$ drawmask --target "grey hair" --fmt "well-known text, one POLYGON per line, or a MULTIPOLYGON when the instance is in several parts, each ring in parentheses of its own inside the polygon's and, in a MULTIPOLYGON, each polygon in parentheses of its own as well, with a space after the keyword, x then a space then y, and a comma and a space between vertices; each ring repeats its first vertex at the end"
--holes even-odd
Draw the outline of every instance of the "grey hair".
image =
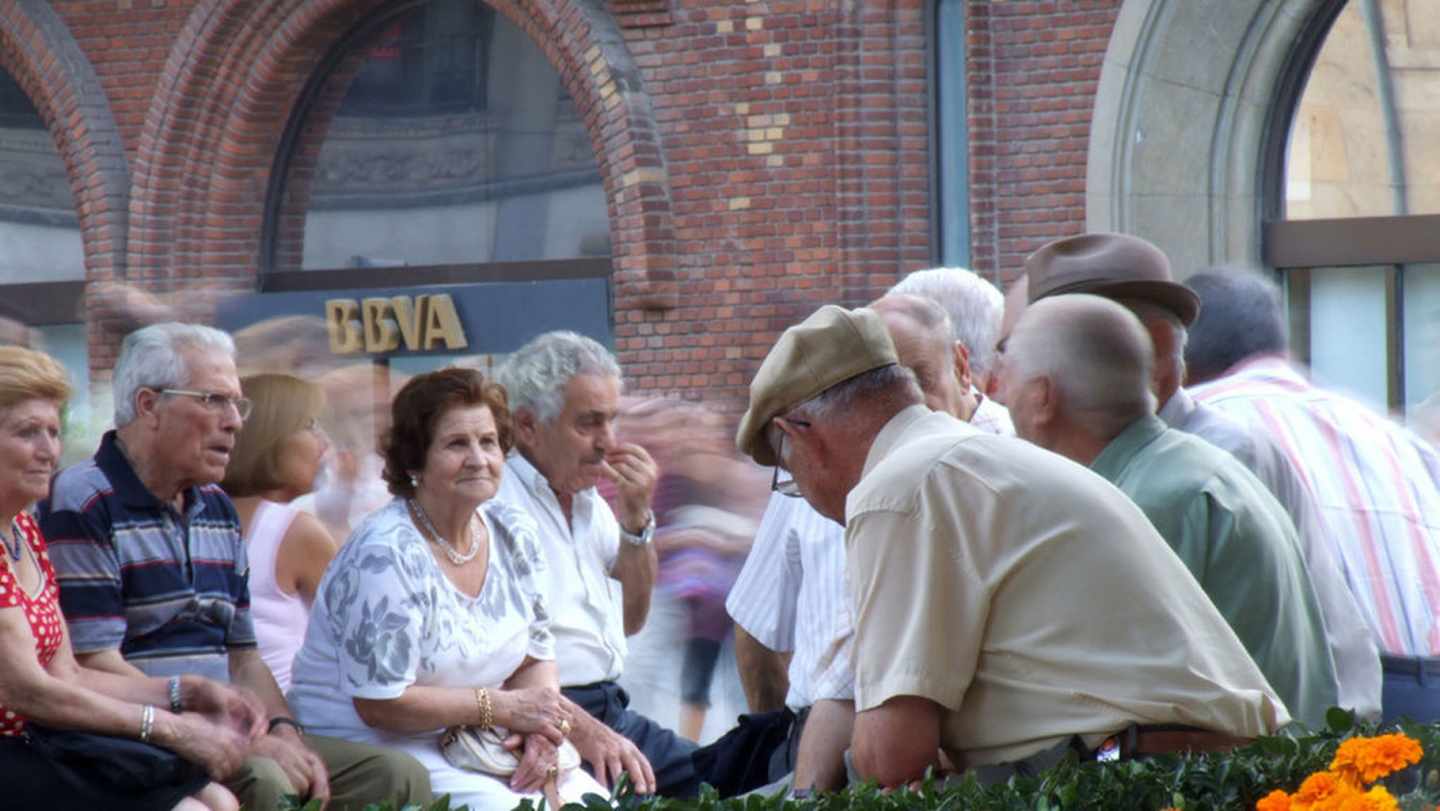
POLYGON ((1251 356, 1270 353, 1284 354, 1288 348, 1287 328, 1278 286, 1257 272, 1231 268, 1212 268, 1186 278, 1186 283, 1201 299, 1201 312, 1190 329, 1186 359, 1192 382, 1202 382, 1221 376, 1232 367, 1251 356))
POLYGON ((1007 371, 1021 382, 1045 376, 1062 392, 1066 413, 1096 434, 1108 437, 1117 434, 1124 426, 1155 410, 1156 400, 1150 389, 1154 355, 1149 336, 1133 313, 1111 300, 1088 294, 1065 294, 1044 299, 1029 306, 1009 338, 1006 351, 1007 371))
POLYGON ((891 399, 902 405, 911 405, 924 402, 924 396, 913 372, 908 368, 897 363, 879 367, 860 374, 834 385, 812 398, 791 409, 787 414, 813 421, 832 421, 845 412, 853 410, 860 401, 874 399, 891 399))
POLYGON ((977 378, 988 374, 994 361, 995 349, 1004 310, 1004 295, 991 283, 968 269, 943 267, 912 272, 890 289, 888 294, 911 294, 929 299, 940 305, 949 317, 952 338, 966 347, 972 372, 977 378))
POLYGON ((551 331, 537 336, 510 356, 495 372, 496 380, 506 389, 512 412, 528 410, 541 422, 551 422, 562 412, 564 407, 564 390, 572 379, 583 374, 589 374, 621 378, 619 363, 607 348, 590 338, 570 331, 551 331))
POLYGON ((233 340, 227 333, 208 326, 175 322, 167 322, 150 325, 130 333, 123 340, 113 374, 114 420, 116 427, 126 426, 136 418, 134 397, 141 388, 159 389, 186 386, 191 376, 184 354, 190 350, 222 352, 233 360, 236 352, 233 340))

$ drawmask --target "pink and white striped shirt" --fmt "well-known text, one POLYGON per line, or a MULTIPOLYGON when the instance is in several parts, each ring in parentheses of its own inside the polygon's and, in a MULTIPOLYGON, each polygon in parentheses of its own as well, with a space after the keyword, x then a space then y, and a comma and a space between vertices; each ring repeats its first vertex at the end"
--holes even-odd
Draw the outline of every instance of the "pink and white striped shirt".
POLYGON ((1224 377, 1189 390, 1193 397, 1270 435, 1291 460, 1314 497, 1324 534, 1383 653, 1400 656, 1440 656, 1440 453, 1411 431, 1350 398, 1315 387, 1282 357, 1268 354, 1237 364, 1224 377))

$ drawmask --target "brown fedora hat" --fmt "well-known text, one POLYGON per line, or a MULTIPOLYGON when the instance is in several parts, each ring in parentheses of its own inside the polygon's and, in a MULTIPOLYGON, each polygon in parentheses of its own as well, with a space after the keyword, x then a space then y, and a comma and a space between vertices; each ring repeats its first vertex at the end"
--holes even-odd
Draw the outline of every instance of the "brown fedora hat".
POLYGON ((1162 251, 1150 242, 1131 235, 1112 233, 1090 233, 1052 241, 1031 254, 1025 261, 1025 270, 1029 280, 1029 299, 1031 303, 1046 297, 1070 293, 1090 293, 1113 299, 1132 298, 1153 302, 1171 311, 1187 326, 1193 323, 1199 312, 1199 297, 1187 287, 1174 281, 1168 259, 1162 251))

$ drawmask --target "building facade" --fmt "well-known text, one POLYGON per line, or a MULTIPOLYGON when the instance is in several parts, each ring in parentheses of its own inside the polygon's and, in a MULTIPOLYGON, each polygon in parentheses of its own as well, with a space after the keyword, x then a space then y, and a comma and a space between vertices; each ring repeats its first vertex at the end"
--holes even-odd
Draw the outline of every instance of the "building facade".
POLYGON ((0 315, 91 379, 96 424, 119 336, 155 313, 210 320, 267 346, 298 341, 318 365, 367 360, 382 370, 424 368, 462 357, 487 362, 544 329, 569 326, 612 344, 626 367, 629 391, 700 399, 730 413, 742 408, 750 376, 778 333, 822 303, 862 304, 913 268, 962 264, 1003 285, 1041 243, 1086 229, 1136 232, 1165 248, 1180 275, 1211 265, 1245 264, 1286 281, 1297 353, 1325 376, 1393 409, 1415 404, 1440 386, 1427 349, 1440 334, 1440 142, 1422 137, 1440 110, 1440 19, 1420 0, 1074 0, 1070 2, 795 0, 6 0, 0 13, 0 315))

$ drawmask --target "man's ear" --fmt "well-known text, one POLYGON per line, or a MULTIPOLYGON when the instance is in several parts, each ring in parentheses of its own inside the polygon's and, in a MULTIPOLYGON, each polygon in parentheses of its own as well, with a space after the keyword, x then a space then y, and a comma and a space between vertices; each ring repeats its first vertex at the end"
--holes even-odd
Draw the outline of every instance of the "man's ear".
POLYGON ((134 410, 137 420, 145 419, 150 420, 158 419, 158 412, 163 395, 154 389, 146 388, 139 388, 134 395, 134 410))
POLYGON ((529 408, 512 412, 512 428, 516 445, 522 445, 526 447, 533 447, 538 431, 537 421, 533 412, 529 408))
POLYGON ((1032 397, 1031 405, 1033 414, 1037 425, 1048 425, 1058 420, 1061 414, 1061 394, 1053 379, 1048 376, 1042 376, 1032 380, 1027 387, 1027 396, 1032 397))
POLYGON ((972 390, 973 382, 969 359, 969 351, 962 341, 953 341, 953 360, 956 377, 967 394, 972 390))

